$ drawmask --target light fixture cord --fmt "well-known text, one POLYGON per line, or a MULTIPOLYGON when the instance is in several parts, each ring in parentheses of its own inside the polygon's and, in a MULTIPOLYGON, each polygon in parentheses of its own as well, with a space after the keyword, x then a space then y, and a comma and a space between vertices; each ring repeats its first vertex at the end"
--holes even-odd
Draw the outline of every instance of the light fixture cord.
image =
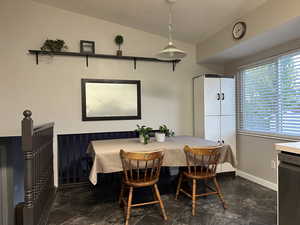
POLYGON ((172 39, 172 5, 174 4, 170 3, 169 4, 169 26, 168 24, 169 32, 169 44, 172 44, 173 40, 172 39))

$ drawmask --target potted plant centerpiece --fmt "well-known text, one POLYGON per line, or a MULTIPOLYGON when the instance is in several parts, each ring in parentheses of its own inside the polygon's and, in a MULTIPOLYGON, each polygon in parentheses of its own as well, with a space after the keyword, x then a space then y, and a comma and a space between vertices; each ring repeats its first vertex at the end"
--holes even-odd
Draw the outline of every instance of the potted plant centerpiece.
POLYGON ((159 128, 159 132, 156 132, 155 135, 157 142, 163 142, 165 141, 165 137, 175 136, 174 135, 176 134, 165 125, 161 125, 159 128))
POLYGON ((145 125, 139 126, 141 125, 137 125, 137 129, 134 131, 138 132, 140 141, 141 143, 148 144, 148 143, 150 139, 150 133, 153 129, 150 127, 146 127, 145 125))

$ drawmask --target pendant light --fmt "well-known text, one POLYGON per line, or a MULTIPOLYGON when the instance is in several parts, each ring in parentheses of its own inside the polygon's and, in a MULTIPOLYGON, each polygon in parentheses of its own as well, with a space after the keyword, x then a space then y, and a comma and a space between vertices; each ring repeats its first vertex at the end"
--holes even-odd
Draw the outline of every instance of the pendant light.
POLYGON ((175 60, 184 58, 186 55, 187 54, 183 51, 176 48, 173 43, 172 34, 172 30, 173 26, 172 21, 172 7, 176 0, 166 0, 169 6, 169 23, 168 27, 169 33, 169 42, 167 46, 157 54, 157 58, 163 60, 175 60))

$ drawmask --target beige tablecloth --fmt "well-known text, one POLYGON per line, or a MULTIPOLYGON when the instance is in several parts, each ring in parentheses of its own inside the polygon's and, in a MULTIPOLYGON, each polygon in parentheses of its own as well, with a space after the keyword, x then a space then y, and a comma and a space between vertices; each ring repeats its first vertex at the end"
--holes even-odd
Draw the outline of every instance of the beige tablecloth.
MULTIPOLYGON (((93 165, 90 174, 89 178, 91 182, 95 185, 97 184, 97 173, 109 173, 122 171, 122 166, 119 154, 120 149, 131 152, 146 151, 164 150, 165 154, 164 159, 163 166, 174 167, 182 166, 186 166, 186 160, 183 148, 186 144, 192 147, 209 146, 214 146, 218 144, 215 142, 199 138, 200 137, 184 136, 177 136, 168 138, 167 138, 165 142, 161 143, 152 140, 149 144, 145 145, 139 142, 139 139, 120 139, 106 140, 92 141, 89 145, 87 151, 93 158, 93 165)), ((228 162, 234 167, 236 167, 237 163, 234 155, 229 145, 224 145, 221 152, 220 163, 228 162)))

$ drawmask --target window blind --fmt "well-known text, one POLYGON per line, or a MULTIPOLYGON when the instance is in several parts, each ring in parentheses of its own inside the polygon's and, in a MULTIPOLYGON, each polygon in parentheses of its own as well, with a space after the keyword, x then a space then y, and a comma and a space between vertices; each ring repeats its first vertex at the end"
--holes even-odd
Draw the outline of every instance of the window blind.
POLYGON ((239 131, 249 131, 269 133, 296 136, 300 136, 300 51, 292 54, 281 56, 269 62, 249 68, 240 70, 239 87, 239 131))

